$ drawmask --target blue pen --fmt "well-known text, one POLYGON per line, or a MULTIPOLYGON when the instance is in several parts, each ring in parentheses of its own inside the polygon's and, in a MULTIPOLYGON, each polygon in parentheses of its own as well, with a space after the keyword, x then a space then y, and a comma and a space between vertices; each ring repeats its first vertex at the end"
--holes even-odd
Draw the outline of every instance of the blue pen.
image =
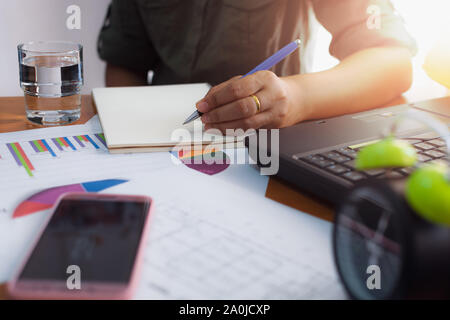
MULTIPOLYGON (((287 45, 281 49, 276 53, 263 62, 245 75, 242 78, 250 75, 259 71, 269 70, 270 69, 288 56, 292 53, 298 48, 299 48, 302 41, 298 39, 287 45)), ((202 116, 202 113, 197 110, 189 116, 182 125, 192 122, 202 116)))

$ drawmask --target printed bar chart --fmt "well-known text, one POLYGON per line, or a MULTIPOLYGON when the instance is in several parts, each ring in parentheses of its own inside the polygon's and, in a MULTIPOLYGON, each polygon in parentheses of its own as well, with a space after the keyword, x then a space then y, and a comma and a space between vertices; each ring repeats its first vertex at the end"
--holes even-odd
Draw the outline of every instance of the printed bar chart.
POLYGON ((64 151, 65 148, 71 149, 74 151, 78 150, 76 148, 70 140, 66 137, 60 137, 58 138, 52 138, 52 140, 54 144, 60 151, 64 151))
POLYGON ((70 148, 75 151, 76 149, 75 147, 70 141, 67 137, 65 137, 60 139, 63 139, 70 148))
POLYGON ((83 135, 84 138, 88 140, 86 141, 88 141, 97 149, 99 149, 100 148, 89 135, 83 135))
POLYGON ((95 135, 100 142, 106 147, 107 147, 106 141, 104 136, 103 133, 98 133, 100 134, 95 134, 95 135))
POLYGON ((73 138, 78 144, 81 148, 84 148, 85 146, 84 142, 83 144, 83 139, 80 139, 79 136, 73 136, 73 138))
POLYGON ((60 142, 57 138, 52 138, 52 140, 56 147, 61 151, 63 151, 63 148, 60 142))
POLYGON ((49 145, 45 139, 40 139, 42 140, 35 140, 29 141, 29 143, 33 150, 37 153, 43 153, 48 152, 50 153, 52 157, 56 157, 56 153, 53 150, 49 145))
POLYGON ((54 158, 58 158, 67 151, 79 151, 87 148, 90 143, 95 150, 101 150, 100 145, 104 145, 106 149, 106 143, 103 133, 93 133, 90 135, 82 135, 67 137, 59 137, 18 142, 7 143, 6 145, 13 158, 17 165, 25 170, 29 177, 33 177, 34 175, 35 168, 31 162, 30 157, 36 154, 47 154, 54 158), (25 150, 21 147, 24 146, 25 150))
POLYGON ((23 167, 26 171, 29 176, 32 177, 33 175, 33 171, 35 170, 29 159, 23 150, 19 143, 15 142, 16 143, 8 143, 7 146, 9 150, 19 167, 23 167))
MULTIPOLYGON (((81 135, 77 136, 74 136, 74 138, 82 148, 86 147, 86 143, 90 143, 95 149, 100 149, 100 148, 89 135, 81 135)), ((101 140, 100 138, 99 140, 101 140)))

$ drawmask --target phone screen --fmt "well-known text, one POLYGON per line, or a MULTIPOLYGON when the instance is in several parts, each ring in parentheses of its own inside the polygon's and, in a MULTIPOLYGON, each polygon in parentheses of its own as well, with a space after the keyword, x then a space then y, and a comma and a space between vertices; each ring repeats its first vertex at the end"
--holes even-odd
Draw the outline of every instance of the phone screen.
POLYGON ((73 264, 79 267, 83 281, 126 283, 129 281, 147 216, 150 203, 145 202, 87 199, 63 199, 59 204, 20 275, 18 280, 66 280, 68 276, 67 268, 73 264))

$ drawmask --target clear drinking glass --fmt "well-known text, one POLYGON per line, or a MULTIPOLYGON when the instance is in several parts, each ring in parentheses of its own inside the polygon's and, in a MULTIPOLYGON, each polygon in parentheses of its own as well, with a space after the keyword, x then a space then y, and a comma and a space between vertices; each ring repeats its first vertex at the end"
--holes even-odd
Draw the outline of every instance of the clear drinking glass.
POLYGON ((79 119, 81 111, 81 88, 83 84, 83 49, 81 45, 75 43, 67 42, 49 41, 51 42, 32 42, 18 45, 18 50, 20 74, 20 82, 21 86, 24 91, 26 115, 31 122, 44 125, 60 125, 70 123, 79 119))

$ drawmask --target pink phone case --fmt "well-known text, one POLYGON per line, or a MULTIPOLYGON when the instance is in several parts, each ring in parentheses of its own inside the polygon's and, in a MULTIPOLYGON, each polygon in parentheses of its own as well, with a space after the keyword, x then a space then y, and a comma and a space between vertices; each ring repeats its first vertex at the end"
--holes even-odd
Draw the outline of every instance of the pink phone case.
POLYGON ((106 194, 86 193, 68 193, 61 196, 53 207, 53 213, 49 215, 27 255, 13 279, 7 285, 7 292, 10 297, 14 299, 130 299, 134 293, 140 271, 144 244, 148 234, 149 218, 152 212, 153 202, 151 198, 146 196, 137 196, 106 194), (48 224, 56 208, 63 199, 70 199, 83 200, 87 199, 92 200, 98 199, 105 200, 109 199, 114 200, 133 201, 149 203, 148 213, 144 223, 142 234, 131 274, 130 281, 126 284, 119 283, 91 282, 82 282, 81 290, 69 290, 66 286, 66 281, 51 281, 47 280, 37 281, 23 280, 19 281, 18 278, 26 264, 48 224))

